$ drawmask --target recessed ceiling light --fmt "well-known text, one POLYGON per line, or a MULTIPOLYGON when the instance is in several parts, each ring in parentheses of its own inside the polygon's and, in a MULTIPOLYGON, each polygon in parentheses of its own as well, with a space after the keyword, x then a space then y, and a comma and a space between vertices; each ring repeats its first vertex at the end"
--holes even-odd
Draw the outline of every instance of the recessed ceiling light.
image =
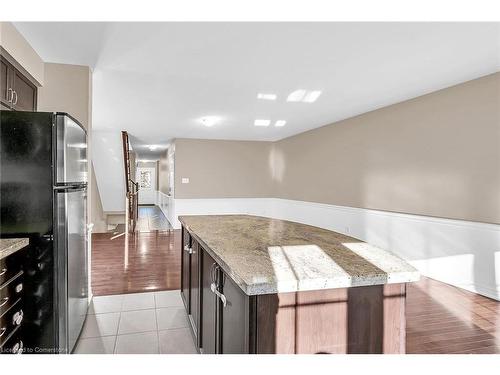
POLYGON ((321 95, 321 91, 310 91, 309 93, 308 91, 303 100, 303 102, 312 103, 316 101, 319 97, 321 95))
POLYGON ((148 145, 150 146, 146 146, 152 151, 156 150, 159 146, 157 145, 148 145))
POLYGON ((270 120, 266 119, 257 119, 256 121, 255 119, 254 125, 257 126, 269 126, 271 122, 270 120))
POLYGON ((200 119, 201 123, 207 127, 210 127, 214 125, 219 122, 220 118, 216 116, 205 116, 200 119))
POLYGON ((262 93, 258 93, 257 96, 258 99, 266 100, 270 100, 273 101, 277 99, 277 95, 276 94, 262 93))
POLYGON ((275 122, 275 126, 278 127, 283 127, 286 123, 286 121, 284 120, 278 120, 275 122))
POLYGON ((306 90, 300 89, 301 90, 296 90, 288 95, 287 100, 289 102, 301 102, 304 97, 306 93, 306 90))

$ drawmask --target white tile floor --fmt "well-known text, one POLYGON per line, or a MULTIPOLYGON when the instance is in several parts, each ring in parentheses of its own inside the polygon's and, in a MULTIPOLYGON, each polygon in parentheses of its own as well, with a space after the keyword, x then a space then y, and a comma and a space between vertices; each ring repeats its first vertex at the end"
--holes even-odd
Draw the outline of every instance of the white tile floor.
POLYGON ((188 318, 181 299, 180 290, 169 291, 94 297, 89 309, 87 319, 74 352, 76 354, 194 354, 196 350, 189 328, 188 318))

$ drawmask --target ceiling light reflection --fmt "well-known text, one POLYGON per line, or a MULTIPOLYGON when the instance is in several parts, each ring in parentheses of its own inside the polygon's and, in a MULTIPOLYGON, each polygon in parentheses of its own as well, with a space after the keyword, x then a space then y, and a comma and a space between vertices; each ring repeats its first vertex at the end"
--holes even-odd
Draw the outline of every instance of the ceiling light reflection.
POLYGON ((296 90, 289 94, 287 98, 288 103, 289 102, 297 102, 312 103, 316 101, 319 97, 321 95, 322 91, 316 90, 311 91, 302 89, 298 89, 300 90, 296 90))
POLYGON ((258 99, 265 100, 269 100, 273 101, 277 99, 277 95, 276 94, 262 93, 258 93, 257 96, 258 99))
POLYGON ((266 119, 257 119, 256 121, 255 119, 254 125, 257 126, 269 126, 271 122, 270 120, 266 119))
POLYGON ((301 89, 293 91, 287 98, 287 101, 290 102, 301 102, 304 97, 306 93, 306 90, 301 89))
POLYGON ((321 95, 321 91, 309 91, 305 96, 303 100, 303 102, 312 103, 316 101, 319 97, 321 95))
POLYGON ((205 116, 200 119, 201 123, 207 127, 210 127, 216 124, 220 121, 220 118, 216 116, 205 116))

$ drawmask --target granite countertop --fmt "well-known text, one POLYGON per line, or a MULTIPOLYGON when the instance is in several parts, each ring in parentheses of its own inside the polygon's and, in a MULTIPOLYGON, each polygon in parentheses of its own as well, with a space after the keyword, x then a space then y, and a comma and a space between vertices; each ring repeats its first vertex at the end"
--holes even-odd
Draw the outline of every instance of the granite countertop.
POLYGON ((0 239, 0 259, 2 259, 12 254, 25 247, 29 244, 29 239, 27 238, 6 238, 4 239, 0 239))
POLYGON ((179 216, 181 223, 210 254, 247 295, 253 295, 373 285, 418 281, 420 275, 416 269, 392 253, 370 245, 354 238, 332 231, 289 221, 246 215, 199 215, 195 216, 179 216))

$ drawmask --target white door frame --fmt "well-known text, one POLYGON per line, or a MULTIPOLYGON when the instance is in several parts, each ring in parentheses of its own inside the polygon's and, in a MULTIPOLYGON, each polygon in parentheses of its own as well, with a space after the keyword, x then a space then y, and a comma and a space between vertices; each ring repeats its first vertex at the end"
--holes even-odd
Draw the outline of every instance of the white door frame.
POLYGON ((138 195, 139 195, 138 203, 141 205, 146 205, 155 204, 156 198, 156 168, 152 167, 137 167, 136 172, 137 180, 139 183, 139 191, 138 195), (142 171, 146 172, 149 171, 151 175, 151 181, 150 188, 144 188, 141 184, 141 173, 142 171))

